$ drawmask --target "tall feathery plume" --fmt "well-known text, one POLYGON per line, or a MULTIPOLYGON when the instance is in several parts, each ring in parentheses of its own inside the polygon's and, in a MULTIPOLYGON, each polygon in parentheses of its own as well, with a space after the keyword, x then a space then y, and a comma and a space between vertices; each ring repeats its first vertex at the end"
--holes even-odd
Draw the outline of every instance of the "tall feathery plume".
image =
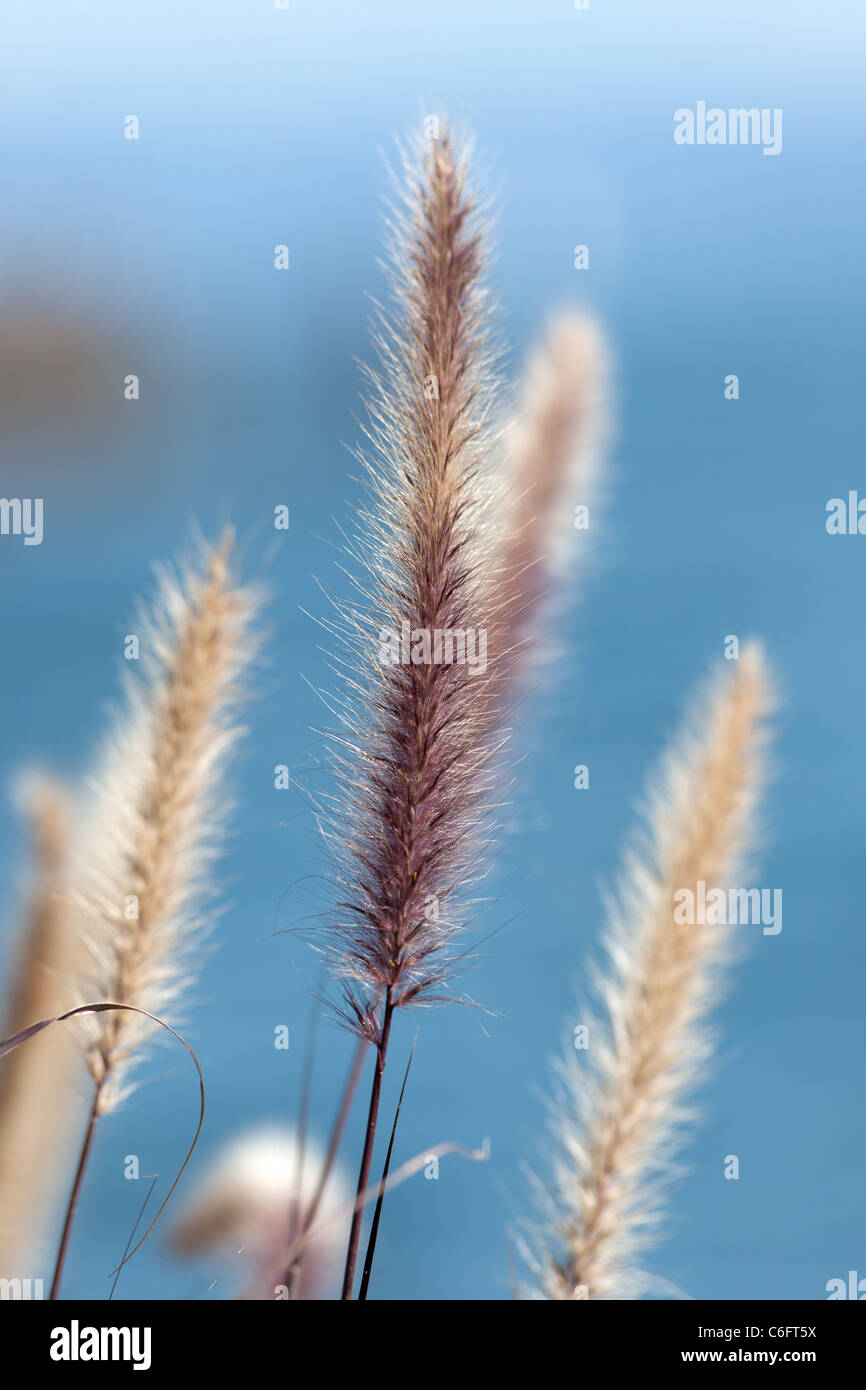
MULTIPOLYGON (((0 1277, 20 1277, 31 1265, 64 1175, 64 1158, 73 1129, 83 1074, 80 1052, 70 1035, 40 1036, 9 1055, 0 1068, 0 1277)), ((67 795, 64 787, 49 775, 31 774, 21 780, 16 799, 28 819, 33 847, 29 896, 6 997, 0 1035, 8 1037, 41 1018, 54 1016, 82 1000, 76 998, 70 980, 82 967, 82 947, 75 916, 63 898, 69 833, 67 795)))
POLYGON ((560 1146, 555 1175, 554 1251, 541 1267, 544 1295, 552 1299, 636 1298, 654 1286, 650 1278, 634 1261, 657 1238, 666 1185, 689 1118, 688 1097, 705 1072, 713 1043, 706 1018, 718 995, 741 928, 683 923, 675 912, 675 893, 733 887, 751 848, 754 809, 762 785, 763 755, 771 696, 761 649, 749 644, 727 677, 712 688, 705 705, 670 751, 650 789, 645 836, 627 857, 619 895, 611 910, 606 945, 610 965, 600 987, 607 1021, 600 1033, 592 1024, 588 1051, 571 1050, 559 1070, 561 1089, 553 1116, 560 1146))
MULTIPOLYGON (((94 806, 74 874, 75 898, 87 922, 93 966, 86 979, 87 998, 132 1005, 177 1024, 179 1007, 192 982, 214 902, 210 873, 219 851, 226 810, 225 764, 241 731, 236 719, 243 674, 252 653, 250 627, 256 603, 251 593, 235 583, 229 564, 231 533, 226 531, 220 544, 207 553, 202 570, 189 570, 179 584, 163 573, 158 601, 141 625, 142 678, 127 681, 125 709, 115 719, 102 772, 94 784, 94 806)), ((129 1012, 107 1012, 87 1017, 87 1061, 95 1087, 90 1115, 60 1245, 51 1297, 57 1296, 71 1225, 97 1122, 131 1091, 130 1076, 154 1027, 149 1021, 129 1012)))
MULTIPOLYGON (((334 632, 350 651, 341 664, 348 690, 334 755, 339 791, 326 835, 338 859, 341 899, 327 948, 343 991, 340 1015, 377 1050, 358 1192, 367 1186, 393 1011, 445 995, 455 959, 449 946, 459 927, 454 900, 477 876, 494 775, 496 686, 500 671, 502 616, 489 584, 495 491, 491 473, 496 436, 490 421, 494 381, 488 328, 489 304, 482 282, 484 252, 476 205, 467 187, 468 158, 444 128, 406 165, 407 185, 396 224, 390 280, 397 304, 394 324, 380 314, 377 340, 382 372, 369 372, 371 452, 364 457, 373 500, 361 513, 354 553, 363 575, 358 603, 343 608, 334 632)), ((361 1211, 353 1218, 343 1295, 351 1298, 361 1211)))
POLYGON ((571 311, 554 318, 530 357, 521 386, 517 415, 505 435, 505 477, 501 521, 501 582, 506 592, 503 607, 511 627, 507 646, 513 675, 551 649, 548 641, 539 641, 539 627, 549 627, 547 593, 574 572, 575 560, 582 560, 598 488, 601 455, 607 434, 608 352, 601 330, 589 320, 571 311))

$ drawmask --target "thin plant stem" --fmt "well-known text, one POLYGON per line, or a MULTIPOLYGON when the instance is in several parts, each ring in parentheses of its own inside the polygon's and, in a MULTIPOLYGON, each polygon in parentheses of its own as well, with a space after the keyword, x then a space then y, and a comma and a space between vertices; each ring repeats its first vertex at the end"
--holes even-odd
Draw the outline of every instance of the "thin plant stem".
POLYGON ((342 1139, 352 1102, 356 1091, 364 1056, 368 1045, 364 1038, 358 1040, 351 1067, 344 1089, 339 1109, 334 1122, 322 1170, 316 1190, 305 1216, 304 1233, 308 1230, 315 1218, 342 1139))
POLYGON ((57 1300, 64 1269, 71 1232, 93 1143, 96 1127, 100 1114, 100 1102, 102 1085, 98 1085, 95 1091, 81 1148, 78 1164, 67 1204, 49 1298, 52 1302, 57 1300))
MULTIPOLYGON (((294 1214, 291 1225, 303 1225, 300 1199, 302 1187, 310 1108, 317 1033, 320 1014, 320 1007, 318 999, 314 999, 311 1012, 302 1071, 302 1082, 299 1103, 297 1174, 296 1172, 294 1214)), ((294 1235, 293 1228, 289 1234, 294 1235)))
MULTIPOLYGON (((383 1074, 385 1069, 393 1008, 391 988, 387 989, 380 1038, 378 1045, 357 1192, 358 1197, 367 1190, 375 1139, 383 1074)), ((364 1208, 360 1206, 354 1211, 350 1233, 341 1299, 346 1301, 351 1299, 364 1208)))
MULTIPOLYGON (((314 1194, 306 1211, 301 1225, 300 1238, 302 1242, 314 1222, 340 1146, 348 1117, 355 1095, 368 1042, 363 1038, 359 1038, 343 1090, 338 1110, 334 1120, 322 1168, 314 1194)), ((293 1297, 295 1284, 299 1280, 306 1246, 302 1244, 298 1254, 290 1263, 286 1278, 289 1299, 293 1297)))
POLYGON ((117 1268, 111 1290, 108 1296, 110 1302, 113 1298, 122 1269, 145 1210, 149 1202, 159 1176, 158 1172, 152 1175, 151 1185, 144 1199, 129 1237, 120 1264, 117 1268))
POLYGON ((389 1172, 398 1123, 415 1049, 417 1038, 416 1032, 403 1080, 392 1127, 371 1227, 358 1296, 358 1301, 366 1301, 369 1284, 389 1172))

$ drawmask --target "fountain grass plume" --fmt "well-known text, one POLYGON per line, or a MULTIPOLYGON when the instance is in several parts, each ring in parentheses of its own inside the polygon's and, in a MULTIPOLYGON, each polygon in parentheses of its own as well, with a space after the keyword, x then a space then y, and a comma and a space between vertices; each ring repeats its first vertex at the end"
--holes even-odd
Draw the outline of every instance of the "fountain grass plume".
MULTIPOLYGON (((29 1045, 11 1053, 0 1068, 0 1277, 14 1277, 28 1267, 44 1233, 64 1172, 84 1077, 80 1051, 73 1037, 63 1034, 34 1038, 29 1045)), ((70 830, 70 815, 67 789, 51 775, 33 772, 20 778, 15 799, 27 819, 32 847, 27 898, 6 990, 0 1036, 11 1036, 41 1018, 55 1015, 78 1002, 71 980, 82 965, 83 948, 75 917, 64 897, 70 830)))
MULTIPOLYGON (((253 647, 250 631, 256 598, 235 582, 230 569, 231 532, 226 531, 220 543, 207 552, 198 568, 190 567, 179 582, 162 571, 157 601, 139 624, 142 672, 126 679, 126 701, 110 732, 103 767, 93 784, 93 802, 80 849, 75 879, 76 897, 88 923, 93 966, 88 983, 89 997, 130 1003, 172 1024, 179 1022, 178 1009, 194 978, 215 900, 211 869, 219 852, 228 808, 226 766, 242 730, 236 716, 253 647)), ((152 1026, 133 1014, 103 1014, 89 1021, 88 1064, 100 1095, 99 1112, 114 1108, 129 1090, 129 1078, 152 1026)))
POLYGON ((674 896, 679 890, 731 886, 746 864, 754 842, 754 812, 763 780, 767 717, 773 705, 761 649, 752 643, 711 688, 651 783, 644 835, 626 857, 618 894, 610 909, 605 947, 608 963, 599 983, 604 1015, 599 1028, 591 1024, 589 1050, 570 1049, 559 1070, 559 1092, 553 1107, 557 1154, 550 1239, 538 1272, 546 1298, 636 1298, 654 1283, 638 1264, 639 1258, 658 1237, 667 1187, 692 1114, 688 1098, 704 1077, 713 1047, 708 1015, 725 983, 728 965, 737 950, 736 928, 680 923, 674 915, 674 896))
MULTIPOLYGON (((145 1011, 168 1027, 180 1021, 179 1011, 193 984, 216 905, 212 871, 220 850, 228 805, 226 765, 242 730, 237 717, 247 669, 256 645, 250 633, 256 606, 255 594, 235 582, 230 563, 232 535, 227 529, 219 544, 206 550, 199 564, 188 568, 179 581, 162 572, 156 602, 139 623, 142 673, 127 676, 124 706, 115 715, 72 874, 75 904, 84 917, 92 963, 81 979, 84 996, 145 1011)), ((92 1105, 61 1236, 51 1296, 58 1295, 70 1232, 98 1118, 117 1106, 133 1086, 132 1076, 156 1027, 155 1022, 125 1008, 86 1016, 87 1060, 94 1085, 92 1105)))
MULTIPOLYGON (((454 946, 468 889, 483 873, 500 743, 498 686, 505 670, 506 612, 497 579, 496 523, 498 436, 494 421, 496 378, 482 213, 469 187, 469 153, 444 125, 405 157, 403 183, 391 216, 391 313, 377 312, 378 369, 366 371, 369 418, 362 455, 369 490, 350 544, 357 576, 353 600, 340 606, 332 630, 341 648, 337 665, 345 677, 332 763, 337 783, 323 830, 336 862, 338 902, 323 943, 342 993, 334 1006, 342 1020, 377 1049, 358 1191, 367 1187, 392 1017, 397 1009, 448 997, 457 961, 454 946), (466 660, 469 639, 476 659, 466 660)), ((361 1217, 354 1213, 342 1296, 351 1296, 361 1217)))
POLYGON ((342 604, 332 629, 341 648, 336 664, 345 678, 339 732, 331 738, 337 786, 323 830, 336 861, 340 900, 324 946, 343 991, 337 1008, 344 1021, 378 1047, 392 1010, 440 997, 447 990, 454 962, 450 945, 460 926, 455 900, 477 876, 495 781, 494 756, 503 738, 496 725, 496 685, 504 666, 502 602, 490 580, 497 559, 494 548, 497 434, 491 419, 495 378, 480 214, 468 186, 468 155, 445 130, 406 160, 403 200, 392 219, 392 318, 379 310, 376 337, 381 367, 365 372, 369 393, 368 447, 361 456, 370 486, 350 547, 358 575, 353 601, 342 604), (484 642, 484 661, 436 660, 436 633, 444 647, 469 632, 484 642))

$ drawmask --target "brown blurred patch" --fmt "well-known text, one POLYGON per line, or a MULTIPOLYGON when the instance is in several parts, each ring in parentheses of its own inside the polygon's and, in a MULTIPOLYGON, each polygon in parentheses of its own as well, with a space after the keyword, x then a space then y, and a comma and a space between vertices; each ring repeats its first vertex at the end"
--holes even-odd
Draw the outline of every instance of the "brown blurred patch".
POLYGON ((0 416, 4 433, 60 427, 77 429, 105 411, 112 390, 117 394, 117 327, 75 303, 49 304, 34 298, 0 299, 0 416))

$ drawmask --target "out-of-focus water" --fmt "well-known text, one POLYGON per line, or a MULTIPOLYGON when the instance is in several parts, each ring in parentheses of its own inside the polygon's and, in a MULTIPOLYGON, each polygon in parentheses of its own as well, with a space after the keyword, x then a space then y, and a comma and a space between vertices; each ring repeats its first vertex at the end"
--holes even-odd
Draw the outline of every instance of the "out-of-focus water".
MULTIPOLYGON (((596 554, 551 692, 537 695, 519 732, 514 814, 481 933, 494 931, 466 985, 491 1014, 452 1007, 398 1020, 385 1102, 391 1107, 416 1024, 421 1031, 398 1143, 398 1159, 443 1140, 492 1144, 487 1165, 443 1159, 438 1182, 413 1179, 387 1201, 373 1286, 378 1297, 509 1297, 509 1228, 529 1206, 521 1165, 543 1152, 547 1061, 580 1019, 572 988, 599 935, 602 883, 611 881, 645 776, 693 687, 731 634, 764 636, 784 698, 758 883, 784 889, 783 932, 755 938, 722 1011, 722 1061, 702 1095, 703 1119, 671 1204, 671 1236, 651 1257, 658 1273, 696 1298, 814 1297, 863 1259, 863 867, 866 650, 862 614, 866 538, 826 535, 825 502, 865 484, 863 426, 863 19, 849 5, 636 3, 456 3, 237 7, 221 2, 178 7, 43 4, 5 20, 0 92, 1 290, 18 304, 87 321, 107 364, 72 390, 47 366, 42 394, 6 420, 0 493, 45 498, 42 546, 1 537, 3 774, 38 761, 72 777, 89 767, 117 681, 123 636, 153 560, 174 555, 195 522, 210 533, 228 517, 238 526, 248 567, 273 591, 263 673, 237 782, 238 812, 225 870, 230 900, 187 1032, 207 1072, 208 1120, 195 1165, 246 1121, 295 1113, 314 961, 291 935, 273 933, 319 909, 315 836, 301 797, 273 789, 273 766, 305 764, 323 711, 310 687, 329 682, 318 628, 301 610, 325 611, 316 579, 338 587, 337 524, 348 515, 359 384, 354 358, 367 354, 368 293, 380 294, 380 207, 394 137, 431 110, 454 111, 473 129, 498 209, 496 279, 515 366, 552 307, 575 302, 606 325, 618 367, 617 437, 596 554), (673 111, 699 102, 783 109, 783 150, 676 146, 673 111), (291 529, 277 545, 271 518, 277 503, 291 507, 291 529), (126 374, 141 374, 141 401, 121 400, 126 374), (575 764, 591 766, 591 790, 572 789, 575 764), (290 272, 274 271, 275 244, 290 246, 290 272), (573 269, 575 244, 590 246, 590 270, 573 269), (740 376, 740 400, 723 399, 726 374, 740 376), (140 140, 123 139, 124 117, 139 115, 140 140), (288 1053, 272 1046, 279 1023, 292 1030, 288 1053), (723 1180, 727 1154, 740 1157, 740 1180, 723 1180)), ((173 1052, 160 1050, 136 1096, 101 1132, 69 1260, 66 1294, 101 1298, 144 1194, 122 1176, 127 1153, 167 1177, 180 1160, 194 1122, 195 1078, 173 1052)), ((190 1269, 168 1259, 158 1230, 124 1274, 119 1294, 218 1298, 231 1287, 231 1267, 190 1269)), ((319 1132, 327 1126, 351 1045, 337 1029, 322 1029, 313 1110, 319 1132)), ((6 803, 0 813, 5 930, 11 929, 23 844, 6 803)), ((354 1166, 363 1106, 358 1104, 347 1152, 354 1166)))

